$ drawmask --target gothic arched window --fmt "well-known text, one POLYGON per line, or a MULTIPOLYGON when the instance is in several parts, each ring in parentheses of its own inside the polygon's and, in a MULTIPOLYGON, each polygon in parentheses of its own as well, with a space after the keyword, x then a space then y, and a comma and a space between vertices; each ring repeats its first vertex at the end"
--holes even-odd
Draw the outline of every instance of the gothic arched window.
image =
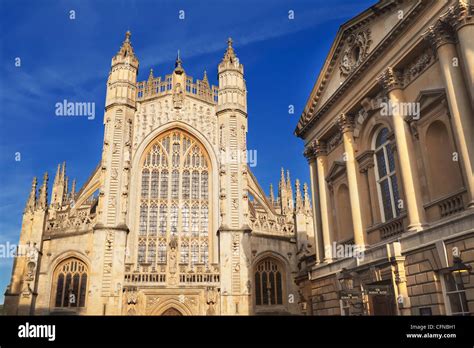
POLYGON ((257 264, 254 275, 255 279, 255 292, 256 305, 283 305, 283 284, 284 274, 283 267, 274 258, 266 258, 257 264))
POLYGON ((63 307, 70 308, 85 307, 88 276, 88 270, 86 264, 75 258, 71 258, 62 262, 57 266, 53 276, 54 307, 63 307))
POLYGON ((374 145, 376 176, 381 209, 382 213, 383 221, 388 221, 399 215, 400 209, 398 208, 399 196, 396 173, 395 172, 395 158, 388 137, 389 132, 387 128, 382 128, 376 135, 374 145))
POLYGON ((140 206, 138 221, 137 263, 154 265, 166 263, 167 250, 172 236, 178 239, 178 252, 180 264, 207 264, 209 260, 209 249, 211 233, 209 233, 210 193, 210 166, 207 153, 202 145, 193 137, 184 131, 176 130, 171 130, 158 137, 144 154, 141 171, 140 206))

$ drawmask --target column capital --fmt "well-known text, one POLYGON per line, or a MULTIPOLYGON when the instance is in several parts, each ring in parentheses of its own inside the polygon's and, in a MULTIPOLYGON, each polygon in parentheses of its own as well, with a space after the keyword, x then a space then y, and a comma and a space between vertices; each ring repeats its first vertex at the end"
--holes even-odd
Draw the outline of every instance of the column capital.
POLYGON ((316 158, 315 145, 314 146, 315 141, 311 141, 307 146, 306 144, 305 149, 303 153, 309 163, 313 162, 316 158))
POLYGON ((448 24, 456 30, 459 30, 462 26, 471 24, 470 25, 474 24, 474 19, 473 15, 474 11, 474 5, 472 0, 458 0, 454 5, 449 7, 447 12, 441 16, 440 16, 439 20, 448 24))
POLYGON ((342 113, 337 119, 336 121, 341 132, 344 133, 348 132, 352 132, 354 125, 354 117, 348 114, 344 113, 342 113))
POLYGON ((303 153, 304 155, 307 159, 310 164, 314 159, 315 161, 317 157, 324 156, 327 154, 327 147, 326 142, 325 142, 321 140, 317 139, 310 142, 308 145, 307 144, 303 153))
POLYGON ((326 142, 319 139, 313 141, 314 152, 316 156, 317 157, 326 156, 327 154, 327 147, 326 142))
POLYGON ((387 67, 384 71, 378 78, 377 80, 380 85, 385 89, 387 93, 395 89, 401 89, 402 87, 402 82, 401 75, 398 71, 391 67, 387 67))
POLYGON ((439 19, 435 24, 430 26, 426 32, 422 34, 423 38, 426 40, 436 49, 446 44, 456 44, 456 37, 453 29, 450 24, 446 21, 439 19))

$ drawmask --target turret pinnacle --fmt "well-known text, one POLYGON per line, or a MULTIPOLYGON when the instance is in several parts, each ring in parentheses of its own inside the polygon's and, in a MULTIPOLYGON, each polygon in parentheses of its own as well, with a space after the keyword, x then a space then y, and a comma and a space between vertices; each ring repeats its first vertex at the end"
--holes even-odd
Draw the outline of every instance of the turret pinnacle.
POLYGON ((288 209, 287 186, 285 181, 284 170, 285 169, 281 168, 281 177, 279 183, 279 190, 278 194, 279 196, 280 202, 281 214, 286 213, 287 209, 288 209))
POLYGON ((154 77, 153 73, 153 69, 151 68, 150 67, 150 71, 149 75, 148 80, 152 80, 154 77))
POLYGON ((70 195, 73 200, 76 192, 76 179, 73 179, 71 189, 70 195))
POLYGON ((43 177, 43 184, 41 188, 40 189, 40 194, 37 205, 40 209, 45 210, 47 206, 47 193, 48 189, 47 185, 48 181, 48 174, 46 171, 43 177))
POLYGON ((290 176, 290 172, 291 171, 287 170, 287 178, 286 183, 287 191, 288 203, 288 207, 290 211, 293 211, 294 207, 294 203, 293 190, 291 181, 290 176))
POLYGON ((182 74, 184 71, 183 67, 182 66, 182 61, 180 57, 180 52, 178 49, 177 56, 175 63, 175 67, 174 72, 178 74, 182 74))
POLYGON ((61 173, 61 164, 58 164, 56 174, 53 182, 53 186, 56 186, 58 182, 59 184, 61 173))
POLYGON ((69 185, 69 178, 66 176, 64 183, 63 200, 62 205, 66 204, 68 195, 69 185))
POLYGON ((233 42, 232 38, 229 37, 227 42, 228 44, 228 46, 223 59, 223 62, 227 62, 234 63, 237 59, 235 52, 232 45, 233 43, 233 42))
POLYGON ((51 203, 50 201, 51 208, 55 209, 59 209, 63 204, 67 194, 68 186, 68 179, 66 175, 66 161, 61 164, 63 165, 59 164, 57 169, 55 178, 53 182, 52 194, 51 203))
POLYGON ((64 181, 66 176, 66 162, 64 161, 62 165, 61 178, 62 181, 64 181))
POLYGON ((299 179, 296 179, 295 185, 296 195, 296 211, 298 212, 302 212, 303 210, 303 198, 301 192, 300 183, 299 179))
POLYGON ((209 83, 207 75, 207 71, 205 69, 204 74, 202 81, 203 83, 209 86, 209 83))
POLYGON ((270 200, 273 205, 275 201, 273 189, 273 184, 270 184, 270 200))
POLYGON ((303 188, 304 195, 304 199, 303 204, 305 213, 309 214, 311 211, 311 204, 309 196, 308 187, 307 183, 304 183, 303 188))
POLYGON ((131 57, 135 56, 133 48, 131 44, 131 39, 130 41, 131 36, 131 32, 129 31, 127 31, 125 35, 125 40, 124 40, 120 49, 117 55, 121 55, 123 57, 127 57, 131 56, 131 57))
POLYGON ((35 210, 36 206, 36 202, 37 196, 36 191, 37 193, 37 179, 38 178, 34 177, 32 183, 31 189, 27 203, 25 209, 25 213, 28 212, 32 212, 35 210))

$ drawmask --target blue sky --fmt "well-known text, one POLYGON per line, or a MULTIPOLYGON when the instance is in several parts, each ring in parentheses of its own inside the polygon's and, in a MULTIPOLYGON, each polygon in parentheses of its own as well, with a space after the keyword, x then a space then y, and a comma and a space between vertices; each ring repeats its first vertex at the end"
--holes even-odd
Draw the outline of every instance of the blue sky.
MULTIPOLYGON (((302 154, 303 142, 292 134, 339 26, 373 4, 375 0, 251 0, 180 0, 160 1, 90 0, 46 1, 0 0, 0 244, 18 242, 22 214, 33 176, 41 177, 46 170, 50 175, 50 189, 57 164, 66 160, 69 178, 77 178, 79 188, 100 160, 103 131, 102 121, 106 81, 112 57, 118 50, 128 28, 132 33, 132 44, 140 61, 139 81, 146 79, 151 67, 156 77, 172 72, 176 51, 180 50, 184 68, 187 74, 200 79, 205 69, 212 84, 217 84, 217 66, 225 51, 227 37, 232 36, 237 55, 244 65, 248 92, 248 148, 257 150, 258 162, 253 172, 266 192, 271 182, 276 188, 281 166, 290 170, 293 181, 296 177, 309 182, 308 165, 302 154), (93 121, 83 117, 55 117, 55 104, 64 100, 96 103, 96 116, 93 121), (295 114, 288 114, 289 105, 295 105, 295 114), (21 58, 21 67, 15 67, 15 57, 21 58), (184 10, 185 20, 179 19, 179 10, 184 10), (290 10, 294 10, 294 20, 287 18, 290 10), (70 10, 75 11, 75 20, 70 19, 70 10), (21 161, 14 161, 17 151, 21 156, 21 161)), ((0 258, 0 304, 11 273, 12 258, 0 258)))

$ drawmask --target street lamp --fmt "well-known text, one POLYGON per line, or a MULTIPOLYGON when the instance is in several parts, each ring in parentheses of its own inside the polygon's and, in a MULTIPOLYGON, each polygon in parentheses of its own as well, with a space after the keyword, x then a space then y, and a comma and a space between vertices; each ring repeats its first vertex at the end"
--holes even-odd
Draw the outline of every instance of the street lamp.
POLYGON ((351 275, 347 270, 348 269, 343 268, 338 276, 338 280, 341 286, 341 289, 344 291, 349 291, 353 290, 354 286, 354 279, 351 275))
POLYGON ((465 264, 459 256, 454 256, 453 259, 453 266, 449 268, 454 280, 458 286, 463 286, 469 284, 472 267, 472 266, 465 264))

